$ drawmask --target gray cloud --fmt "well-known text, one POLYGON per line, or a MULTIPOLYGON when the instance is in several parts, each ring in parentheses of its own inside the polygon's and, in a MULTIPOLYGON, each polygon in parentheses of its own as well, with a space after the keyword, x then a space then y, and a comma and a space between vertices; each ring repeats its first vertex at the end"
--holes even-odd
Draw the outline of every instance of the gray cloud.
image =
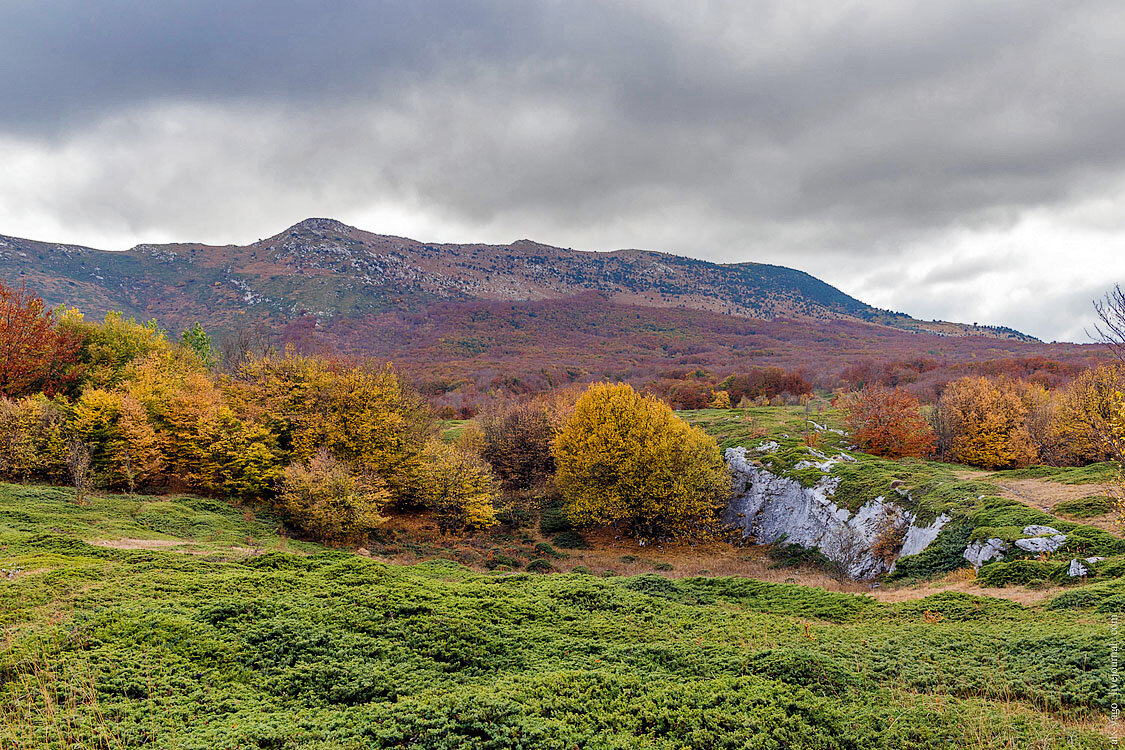
POLYGON ((763 260, 801 267, 869 301, 924 316, 1009 324, 1049 338, 1080 337, 1088 311, 1072 301, 1125 277, 1122 248, 1125 151, 1118 146, 1125 115, 1125 11, 1113 2, 873 3, 595 1, 489 2, 187 2, 19 0, 0 6, 0 232, 94 244, 163 240, 245 241, 269 234, 307 215, 331 215, 375 230, 439 240, 509 241, 521 237, 584 248, 647 247, 723 261, 763 260), (1051 255, 1068 247, 1064 289, 1051 255), (1059 315, 1040 312, 1054 299, 1059 315), (1019 292, 1038 284, 1042 297, 1019 292))

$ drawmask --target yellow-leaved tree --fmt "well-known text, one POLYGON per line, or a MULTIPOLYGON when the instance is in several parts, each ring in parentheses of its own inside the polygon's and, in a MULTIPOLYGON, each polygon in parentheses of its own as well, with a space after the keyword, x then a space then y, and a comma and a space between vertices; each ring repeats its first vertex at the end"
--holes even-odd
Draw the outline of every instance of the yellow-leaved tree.
POLYGON ((108 312, 101 324, 87 324, 77 312, 71 312, 61 324, 82 333, 84 342, 80 350, 80 357, 86 369, 85 378, 86 386, 109 389, 126 379, 125 370, 130 364, 155 352, 168 350, 170 346, 165 333, 154 321, 143 325, 130 318, 126 319, 118 312, 108 312))
POLYGON ((73 407, 72 427, 76 437, 89 447, 91 455, 91 467, 98 482, 110 488, 134 491, 138 485, 148 483, 160 473, 164 465, 162 442, 150 422, 144 406, 129 394, 118 390, 86 389, 73 407))
POLYGON ((557 468, 557 482, 564 499, 566 515, 577 524, 628 524, 636 536, 679 535, 691 536, 709 532, 731 491, 730 477, 715 440, 698 428, 687 425, 664 403, 653 397, 640 395, 627 384, 596 383, 578 399, 574 411, 558 433, 553 447, 557 468))
POLYGON ((710 404, 710 408, 721 409, 727 409, 731 408, 731 400, 729 392, 725 390, 716 391, 710 404))
POLYGON ((419 504, 423 446, 435 431, 432 417, 420 397, 407 388, 389 367, 373 368, 336 360, 287 354, 246 362, 225 389, 227 398, 241 418, 267 426, 278 439, 279 448, 297 462, 309 461, 322 447, 357 471, 373 472, 382 478, 399 508, 419 504))
POLYGON ((353 470, 347 463, 336 458, 326 449, 321 448, 307 461, 294 463, 285 470, 278 505, 289 521, 312 534, 319 540, 332 544, 362 541, 370 531, 379 526, 384 520, 380 512, 391 498, 383 480, 373 473, 353 470))
POLYGON ((423 454, 421 497, 424 506, 433 513, 440 530, 444 533, 465 527, 479 529, 495 525, 497 521, 494 503, 499 493, 498 485, 488 464, 479 455, 465 446, 434 440, 427 445, 423 454))
POLYGON ((1104 364, 1079 374, 1062 392, 1057 401, 1054 421, 1061 460, 1068 464, 1110 460, 1115 457, 1115 421, 1118 417, 1118 397, 1125 384, 1125 366, 1114 364, 1104 364))
POLYGON ((50 399, 41 393, 15 400, 0 399, 0 478, 24 482, 34 479, 63 482, 68 476, 66 462, 69 410, 66 401, 50 399))

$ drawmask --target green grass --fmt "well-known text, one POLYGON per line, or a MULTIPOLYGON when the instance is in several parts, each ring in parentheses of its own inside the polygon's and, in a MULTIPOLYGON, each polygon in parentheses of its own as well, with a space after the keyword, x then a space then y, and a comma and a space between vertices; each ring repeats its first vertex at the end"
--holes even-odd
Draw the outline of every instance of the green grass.
POLYGON ((1118 507, 1116 502, 1113 498, 1099 495, 1063 501, 1054 506, 1055 512, 1074 518, 1093 518, 1105 515, 1113 511, 1118 507))
POLYGON ((314 551, 322 549, 319 545, 283 538, 279 531, 282 525, 266 511, 241 508, 220 500, 180 495, 159 496, 96 494, 89 497, 85 506, 75 505, 73 491, 66 488, 0 483, 0 543, 21 534, 45 532, 78 540, 118 543, 122 540, 138 540, 144 542, 173 542, 178 547, 199 551, 218 551, 240 546, 267 551, 284 548, 299 551, 314 551))
MULTIPOLYGON (((740 409, 707 409, 676 412, 679 416, 692 425, 701 427, 718 441, 722 449, 752 443, 763 437, 774 439, 789 437, 795 440, 805 434, 807 427, 804 407, 796 406, 790 407, 770 407, 740 409)), ((807 418, 823 427, 840 430, 841 426, 839 411, 831 409, 818 413, 814 408, 807 418)), ((819 437, 821 449, 834 450, 847 444, 847 439, 829 430, 815 431, 819 437)))
POLYGON ((992 476, 998 480, 1009 479, 1039 478, 1064 484, 1110 484, 1116 481, 1118 474, 1118 467, 1113 462, 1103 462, 1080 467, 1061 467, 1035 466, 1024 469, 1016 469, 997 472, 992 476))
POLYGON ((470 420, 461 420, 450 419, 446 420, 438 420, 438 428, 440 436, 444 441, 451 442, 455 442, 459 439, 465 428, 470 422, 470 420))
POLYGON ((237 541, 265 524, 191 498, 143 499, 105 497, 79 509, 62 489, 4 486, 0 567, 25 571, 13 580, 0 579, 0 748, 56 747, 165 748, 759 748, 1104 748, 1109 742, 1086 723, 1099 721, 1109 689, 1108 618, 1095 612, 1113 597, 1106 592, 1050 609, 952 593, 894 605, 823 589, 732 578, 597 577, 579 574, 479 574, 447 560, 396 568, 340 551, 200 556, 167 551, 105 549, 81 539, 137 537, 152 523, 159 537, 237 541), (199 513, 217 523, 212 535, 201 533, 199 513))

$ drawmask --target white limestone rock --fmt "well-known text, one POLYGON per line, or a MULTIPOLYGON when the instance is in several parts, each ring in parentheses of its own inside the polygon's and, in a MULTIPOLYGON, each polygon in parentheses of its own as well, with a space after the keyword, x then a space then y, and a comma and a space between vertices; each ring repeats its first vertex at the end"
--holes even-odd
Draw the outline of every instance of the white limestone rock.
POLYGON ((1029 525, 1022 530, 1023 536, 1028 537, 1049 536, 1060 535, 1061 532, 1051 527, 1042 525, 1029 525))
POLYGON ((927 526, 916 526, 912 524, 907 531, 899 557, 905 557, 918 554, 925 550, 937 537, 941 530, 952 518, 946 514, 942 514, 931 524, 927 526))
MULTIPOLYGON (((839 507, 833 499, 839 480, 826 474, 813 487, 804 487, 798 481, 777 475, 748 461, 745 448, 729 448, 724 455, 735 480, 735 493, 724 514, 724 522, 742 529, 744 538, 753 537, 757 543, 768 544, 781 540, 810 549, 814 548, 844 568, 852 579, 868 579, 894 568, 892 563, 875 556, 871 550, 888 523, 905 531, 903 550, 897 557, 920 552, 933 541, 949 518, 944 516, 925 526, 914 526, 915 516, 881 496, 872 499, 852 513, 846 508, 839 507)), ((851 457, 818 455, 821 461, 806 463, 823 470, 851 457)))
POLYGON ((963 554, 964 559, 978 569, 989 560, 1001 557, 1010 549, 1010 545, 998 538, 990 538, 986 540, 970 542, 963 554))
POLYGON ((1057 534, 1047 537, 1040 536, 1023 539, 1015 540, 1014 544, 1021 549, 1029 552, 1044 553, 1054 552, 1061 548, 1067 540, 1067 536, 1062 534, 1057 534))
POLYGON ((1076 559, 1072 559, 1068 569, 1068 575, 1071 577, 1082 577, 1088 575, 1088 570, 1086 566, 1081 563, 1076 559))

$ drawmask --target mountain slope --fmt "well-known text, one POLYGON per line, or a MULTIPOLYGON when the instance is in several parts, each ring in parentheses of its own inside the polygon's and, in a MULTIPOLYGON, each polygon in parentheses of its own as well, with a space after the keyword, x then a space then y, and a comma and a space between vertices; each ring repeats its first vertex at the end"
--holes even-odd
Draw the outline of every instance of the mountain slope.
POLYGON ((366 232, 330 219, 308 219, 274 236, 246 246, 211 246, 196 244, 141 245, 121 253, 0 236, 0 278, 27 283, 51 303, 73 305, 95 315, 114 309, 179 328, 197 319, 214 328, 226 328, 249 315, 256 318, 289 319, 310 313, 321 321, 395 311, 417 312, 436 302, 557 300, 594 292, 615 303, 641 307, 694 309, 745 318, 865 321, 911 331, 930 331, 945 335, 973 334, 999 338, 1028 339, 1014 330, 917 321, 908 316, 874 308, 799 270, 754 262, 725 265, 648 251, 626 250, 604 253, 569 250, 523 240, 505 246, 432 244, 366 232))

